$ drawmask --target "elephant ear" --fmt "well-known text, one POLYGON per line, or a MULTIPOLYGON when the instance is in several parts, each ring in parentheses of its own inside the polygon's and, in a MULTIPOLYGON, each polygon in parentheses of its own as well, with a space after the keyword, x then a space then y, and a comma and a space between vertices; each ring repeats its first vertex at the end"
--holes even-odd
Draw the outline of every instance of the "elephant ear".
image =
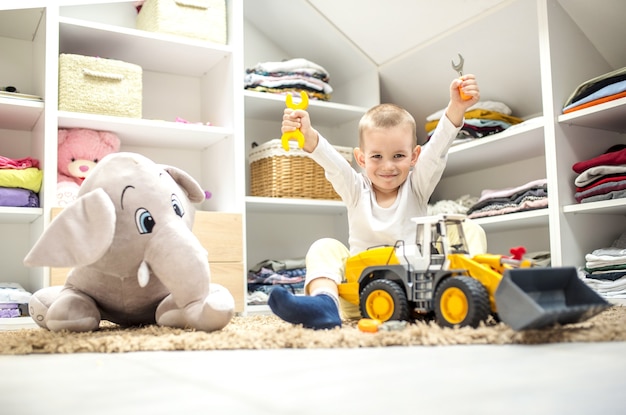
POLYGON ((193 203, 199 203, 205 200, 205 195, 204 191, 195 179, 190 175, 186 172, 182 170, 172 166, 162 166, 180 187, 185 190, 189 199, 193 203))
POLYGON ((114 235, 116 219, 115 207, 110 198, 103 189, 99 188, 82 196, 62 211, 51 223, 24 259, 24 265, 32 266, 73 267, 91 264, 101 258, 111 245, 114 235))

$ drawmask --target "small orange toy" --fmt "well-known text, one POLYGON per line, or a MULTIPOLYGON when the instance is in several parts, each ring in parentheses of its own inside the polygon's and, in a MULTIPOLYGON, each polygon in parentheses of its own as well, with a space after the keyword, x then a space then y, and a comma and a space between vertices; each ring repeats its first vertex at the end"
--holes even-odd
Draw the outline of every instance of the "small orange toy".
POLYGON ((382 323, 380 320, 367 318, 363 318, 361 319, 360 319, 357 325, 358 328, 361 332, 374 333, 378 332, 378 328, 382 323))
MULTIPOLYGON (((463 56, 459 53, 458 55, 460 59, 460 60, 459 64, 455 64, 453 60, 451 61, 453 69, 458 72, 458 73, 461 78, 463 74, 463 70, 464 60, 463 56)), ((471 96, 466 94, 463 92, 461 87, 459 85, 459 91, 460 95, 463 100, 468 100, 472 98, 471 96)))
MULTIPOLYGON (((281 138, 282 146, 285 151, 289 151, 289 141, 292 140, 297 141, 300 149, 304 146, 304 136, 298 128, 297 130, 283 133, 281 138)), ((286 106, 294 110, 299 109, 305 110, 308 106, 309 101, 307 93, 304 91, 300 91, 301 100, 299 104, 293 104, 293 97, 291 93, 287 94, 286 101, 286 106)))

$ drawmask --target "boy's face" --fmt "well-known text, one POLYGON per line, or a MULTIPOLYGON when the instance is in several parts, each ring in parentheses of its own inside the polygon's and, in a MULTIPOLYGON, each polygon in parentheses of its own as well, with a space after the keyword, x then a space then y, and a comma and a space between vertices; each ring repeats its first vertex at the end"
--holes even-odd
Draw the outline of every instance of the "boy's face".
POLYGON ((376 192, 382 192, 386 193, 395 192, 407 178, 412 167, 416 164, 420 151, 420 146, 414 146, 414 139, 412 135, 412 129, 407 125, 400 125, 389 128, 375 128, 364 131, 362 139, 363 147, 355 149, 354 153, 357 163, 364 169, 367 176, 371 181, 376 192))

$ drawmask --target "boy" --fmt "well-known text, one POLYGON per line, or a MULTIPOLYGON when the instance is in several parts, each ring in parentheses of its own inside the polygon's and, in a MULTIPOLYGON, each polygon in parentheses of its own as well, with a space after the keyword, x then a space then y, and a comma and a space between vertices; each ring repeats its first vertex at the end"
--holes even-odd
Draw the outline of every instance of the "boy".
MULTIPOLYGON (((426 215, 428 201, 443 173, 449 147, 463 124, 465 111, 479 101, 479 89, 474 75, 468 74, 452 81, 450 88, 450 101, 445 112, 428 144, 423 148, 417 144, 415 119, 405 110, 392 104, 381 104, 369 110, 361 119, 359 125, 359 147, 354 149, 355 160, 364 172, 359 174, 346 161, 311 125, 309 114, 303 110, 285 109, 281 129, 283 133, 300 129, 306 139, 303 148, 325 171, 326 177, 347 206, 349 226, 349 250, 338 240, 327 238, 314 242, 306 256, 305 296, 296 296, 281 287, 272 290, 268 302, 272 311, 285 321, 314 329, 328 329, 341 326, 340 310, 351 316, 359 315, 354 306, 349 311, 348 303, 339 299, 337 285, 342 281, 346 259, 373 246, 394 244, 398 240, 415 241, 415 227, 409 218, 426 215), (465 100, 461 98, 459 88, 472 98, 465 100)), ((478 236, 484 245, 484 233, 478 236)))

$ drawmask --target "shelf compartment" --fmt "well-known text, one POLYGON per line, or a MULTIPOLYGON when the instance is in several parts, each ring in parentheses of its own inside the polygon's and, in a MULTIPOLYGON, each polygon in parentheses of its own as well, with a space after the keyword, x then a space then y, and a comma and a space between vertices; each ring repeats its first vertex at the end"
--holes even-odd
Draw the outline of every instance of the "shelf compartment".
POLYGON ((0 97, 0 129, 4 129, 26 131, 32 131, 44 110, 44 103, 40 101, 23 100, 17 99, 0 97))
POLYGON ((448 159, 446 168, 444 172, 444 177, 449 177, 461 174, 506 164, 517 161, 538 157, 545 154, 543 119, 524 125, 520 125, 496 134, 451 147, 448 153, 448 159))
POLYGON ((560 115, 557 120, 562 123, 611 131, 622 133, 626 133, 626 98, 615 100, 569 113, 560 115))
POLYGON ((232 48, 227 45, 214 44, 199 40, 182 38, 175 36, 138 30, 66 17, 59 17, 60 52, 112 58, 141 65, 144 70, 158 72, 196 77, 200 77, 232 53, 232 48))
POLYGON ((231 136, 235 133, 229 128, 153 120, 137 119, 109 116, 59 111, 58 122, 59 128, 87 128, 114 132, 119 136, 123 144, 127 146, 139 146, 186 149, 205 149, 217 142, 231 136))
POLYGON ((244 20, 249 23, 244 36, 245 40, 244 64, 247 70, 260 62, 283 60, 286 57, 302 57, 325 68, 330 76, 330 84, 333 88, 332 99, 336 101, 368 108, 380 103, 380 85, 377 67, 361 50, 324 16, 316 8, 310 1, 258 0, 245 0, 244 5, 244 20), (281 16, 280 24, 276 24, 276 16, 281 16))

